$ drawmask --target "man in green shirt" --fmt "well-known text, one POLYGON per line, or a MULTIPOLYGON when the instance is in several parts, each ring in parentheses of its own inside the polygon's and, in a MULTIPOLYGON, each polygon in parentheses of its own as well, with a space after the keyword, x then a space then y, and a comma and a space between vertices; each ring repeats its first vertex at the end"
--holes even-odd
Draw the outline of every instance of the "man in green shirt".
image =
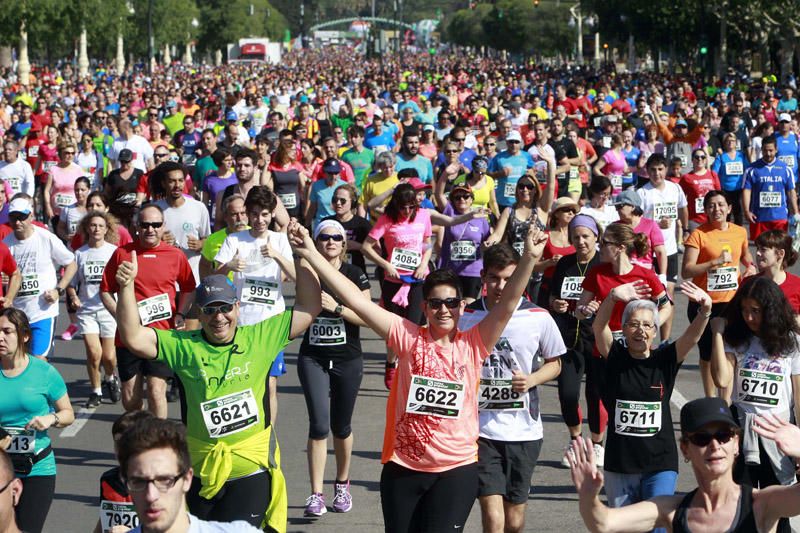
POLYGON ((162 120, 162 122, 168 131, 171 138, 179 131, 183 128, 183 120, 185 116, 182 112, 178 111, 177 101, 173 100, 169 100, 166 105, 167 115, 162 120))
POLYGON ((341 159, 350 165, 353 170, 356 186, 360 195, 362 190, 363 184, 367 177, 371 173, 375 158, 374 152, 370 149, 364 146, 365 131, 362 126, 355 125, 346 130, 352 147, 341 155, 341 159))
POLYGON ((183 386, 182 411, 185 416, 192 467, 201 480, 193 484, 187 495, 189 510, 200 519, 216 516, 243 520, 260 527, 263 517, 269 523, 271 515, 285 513, 287 509, 276 509, 272 498, 281 498, 281 506, 285 505, 285 489, 282 473, 270 463, 271 428, 267 387, 269 370, 279 351, 307 329, 321 309, 321 288, 317 278, 306 262, 295 259, 296 279, 296 306, 254 325, 238 326, 239 306, 234 285, 223 275, 207 276, 197 289, 195 303, 200 309, 201 330, 187 331, 168 330, 160 331, 141 325, 133 285, 138 269, 135 251, 130 260, 120 263, 116 276, 119 287, 117 309, 118 327, 122 343, 138 357, 163 361, 173 370, 183 386))
POLYGON ((198 157, 194 170, 192 178, 196 188, 200 192, 203 188, 204 181, 207 175, 218 170, 217 166, 214 162, 211 156, 217 149, 216 135, 213 129, 209 128, 202 131, 201 142, 201 153, 198 157))

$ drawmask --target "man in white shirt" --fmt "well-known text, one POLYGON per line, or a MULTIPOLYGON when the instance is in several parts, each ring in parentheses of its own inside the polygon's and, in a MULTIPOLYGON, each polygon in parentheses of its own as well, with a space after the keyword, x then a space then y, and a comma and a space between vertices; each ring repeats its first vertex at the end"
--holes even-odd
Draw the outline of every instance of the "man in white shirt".
POLYGON ((132 125, 130 120, 126 119, 121 119, 119 125, 120 137, 114 141, 109 157, 115 168, 119 167, 118 157, 121 151, 125 149, 129 150, 134 154, 133 161, 133 166, 145 173, 154 167, 153 149, 149 142, 142 136, 134 134, 132 125))
MULTIPOLYGON (((683 227, 688 228, 688 218, 687 199, 681 187, 666 179, 668 166, 666 158, 660 154, 653 154, 648 159, 646 165, 650 181, 637 191, 642 200, 644 216, 657 222, 663 234, 665 251, 667 256, 667 272, 658 272, 659 278, 666 287, 670 299, 674 298, 674 289, 678 274, 678 251, 676 235, 676 221, 680 219, 683 227)), ((661 327, 661 338, 667 341, 670 337, 672 322, 672 315, 661 327)))
POLYGON ((34 177, 30 164, 23 158, 19 157, 19 147, 18 142, 10 139, 5 141, 3 158, 0 162, 0 178, 8 183, 14 194, 21 192, 33 197, 35 188, 34 177))

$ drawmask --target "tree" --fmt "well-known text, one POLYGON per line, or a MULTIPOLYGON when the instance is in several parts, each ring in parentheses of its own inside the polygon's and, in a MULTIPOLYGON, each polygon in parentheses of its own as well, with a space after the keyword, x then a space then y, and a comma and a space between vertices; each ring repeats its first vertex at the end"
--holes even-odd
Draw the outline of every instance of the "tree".
POLYGON ((489 14, 491 10, 491 5, 487 4, 479 4, 473 9, 464 9, 456 11, 445 25, 447 41, 463 46, 469 46, 478 47, 487 45, 488 41, 488 37, 484 30, 483 21, 489 14))
POLYGON ((266 0, 201 0, 200 5, 200 10, 203 23, 201 27, 199 43, 200 48, 209 51, 219 49, 225 49, 226 44, 236 42, 239 38, 248 37, 267 37, 273 40, 281 40, 287 24, 284 16, 266 0))

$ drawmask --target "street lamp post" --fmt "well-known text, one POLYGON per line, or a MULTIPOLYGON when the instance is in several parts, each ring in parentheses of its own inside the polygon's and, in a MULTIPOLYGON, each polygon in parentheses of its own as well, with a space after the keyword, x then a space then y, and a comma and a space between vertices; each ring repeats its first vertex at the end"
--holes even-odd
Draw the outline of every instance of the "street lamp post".
POLYGON ((581 4, 579 2, 570 8, 570 12, 575 22, 577 31, 577 38, 576 61, 579 66, 583 63, 583 22, 581 12, 581 4))

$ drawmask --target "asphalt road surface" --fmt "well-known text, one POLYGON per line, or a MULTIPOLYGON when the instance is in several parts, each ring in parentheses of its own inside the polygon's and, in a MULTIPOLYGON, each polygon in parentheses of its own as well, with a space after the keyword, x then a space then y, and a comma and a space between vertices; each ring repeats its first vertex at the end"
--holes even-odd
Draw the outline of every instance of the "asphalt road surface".
MULTIPOLYGON (((351 512, 343 514, 329 512, 320 518, 308 519, 303 517, 304 502, 310 491, 306 464, 307 412, 296 370, 297 352, 301 341, 295 340, 286 350, 287 374, 279 380, 279 412, 276 427, 282 451, 282 467, 287 480, 289 503, 289 532, 322 531, 375 532, 383 529, 379 489, 381 466, 380 461, 385 415, 385 404, 388 394, 383 384, 384 343, 371 331, 362 329, 365 358, 364 377, 353 420, 354 446, 351 474, 351 488, 354 505, 351 512)), ((52 433, 58 468, 55 498, 45 526, 45 532, 91 532, 98 518, 99 478, 102 472, 115 465, 111 436, 111 424, 123 411, 120 404, 111 404, 107 399, 96 409, 87 410, 82 407, 90 391, 85 368, 85 352, 82 340, 63 341, 58 337, 51 361, 65 378, 76 413, 76 421, 72 426, 52 433)), ((526 531, 568 532, 585 530, 579 514, 576 494, 567 469, 560 466, 562 450, 569 437, 560 415, 556 385, 552 383, 544 386, 541 409, 544 423, 544 442, 539 461, 533 476, 526 517, 526 531)), ((692 352, 680 370, 673 399, 673 416, 677 432, 679 407, 686 401, 702 396, 696 352, 692 352)), ((324 492, 330 509, 335 473, 335 461, 330 443, 324 492)), ((678 295, 673 338, 687 327, 685 297, 678 295)), ((677 491, 684 492, 696 487, 690 467, 681 461, 677 491)), ((476 502, 465 528, 469 532, 481 531, 480 510, 476 502)), ((169 404, 169 417, 179 419, 178 403, 169 404)), ((57 330, 59 334, 66 328, 66 313, 62 313, 57 330)), ((379 294, 373 281, 373 298, 379 294)))

